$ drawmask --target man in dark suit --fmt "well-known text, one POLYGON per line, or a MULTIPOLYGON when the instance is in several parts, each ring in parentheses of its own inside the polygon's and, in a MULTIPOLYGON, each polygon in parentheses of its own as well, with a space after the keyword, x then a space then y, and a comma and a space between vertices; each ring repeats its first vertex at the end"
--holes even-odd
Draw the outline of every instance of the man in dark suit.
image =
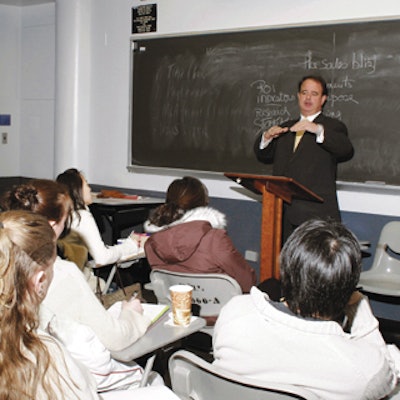
POLYGON ((258 160, 265 163, 273 163, 273 174, 277 176, 284 176, 292 178, 324 199, 323 203, 296 199, 290 204, 285 203, 283 218, 283 243, 297 226, 312 218, 332 218, 338 221, 341 220, 336 193, 336 183, 337 163, 351 159, 354 153, 352 144, 348 137, 348 133, 345 124, 338 120, 322 115, 322 108, 328 97, 327 85, 324 79, 318 76, 306 76, 298 84, 298 103, 300 111, 300 119, 287 121, 281 126, 273 126, 258 136, 254 146, 254 150, 258 160))

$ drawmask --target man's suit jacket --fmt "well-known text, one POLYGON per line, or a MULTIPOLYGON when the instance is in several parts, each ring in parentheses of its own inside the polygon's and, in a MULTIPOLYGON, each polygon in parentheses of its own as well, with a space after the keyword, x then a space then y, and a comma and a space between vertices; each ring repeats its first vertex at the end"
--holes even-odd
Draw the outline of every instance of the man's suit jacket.
MULTIPOLYGON (((298 225, 314 217, 325 218, 330 217, 340 221, 340 215, 338 207, 336 192, 336 185, 337 163, 349 160, 354 155, 354 149, 348 137, 347 128, 341 121, 319 114, 313 122, 324 126, 324 142, 320 144, 316 142, 316 135, 306 131, 295 152, 293 152, 295 133, 289 131, 272 140, 270 144, 264 149, 260 150, 259 146, 262 134, 258 136, 254 146, 254 150, 258 160, 265 163, 273 163, 273 174, 277 176, 284 176, 292 178, 324 199, 324 203, 294 199, 291 205, 287 206, 285 210, 285 216, 291 224, 298 225)), ((292 120, 284 123, 282 127, 292 127, 298 120, 292 120)))

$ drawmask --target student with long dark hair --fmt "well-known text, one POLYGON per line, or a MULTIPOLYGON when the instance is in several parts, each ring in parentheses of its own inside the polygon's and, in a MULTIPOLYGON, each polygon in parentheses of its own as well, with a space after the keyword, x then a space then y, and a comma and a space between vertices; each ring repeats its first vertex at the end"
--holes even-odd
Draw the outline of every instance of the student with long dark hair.
POLYGON ((90 255, 98 267, 111 264, 131 258, 143 251, 144 242, 143 237, 133 234, 128 237, 119 244, 109 246, 104 243, 95 220, 88 207, 92 202, 91 188, 83 174, 75 168, 70 168, 57 176, 56 180, 67 187, 72 200, 73 208, 71 216, 71 230, 77 233, 87 246, 90 255))

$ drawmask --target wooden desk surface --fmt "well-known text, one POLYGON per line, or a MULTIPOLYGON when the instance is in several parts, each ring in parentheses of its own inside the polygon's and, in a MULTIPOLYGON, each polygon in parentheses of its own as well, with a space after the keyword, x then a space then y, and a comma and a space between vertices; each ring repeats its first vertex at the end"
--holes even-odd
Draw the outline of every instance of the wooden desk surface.
POLYGON ((137 199, 125 198, 99 198, 93 193, 93 203, 96 204, 110 206, 123 206, 136 205, 157 204, 161 204, 165 202, 165 200, 161 198, 139 196, 137 199))

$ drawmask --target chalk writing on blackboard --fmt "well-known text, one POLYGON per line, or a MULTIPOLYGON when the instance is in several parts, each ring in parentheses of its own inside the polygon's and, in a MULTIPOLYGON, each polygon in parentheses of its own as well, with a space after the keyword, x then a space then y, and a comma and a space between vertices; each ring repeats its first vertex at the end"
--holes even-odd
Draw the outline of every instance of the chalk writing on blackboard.
POLYGON ((339 166, 338 179, 353 182, 373 180, 400 185, 400 145, 398 127, 400 123, 400 55, 397 48, 400 38, 400 22, 384 21, 232 32, 214 34, 145 39, 137 41, 137 48, 145 47, 146 51, 133 53, 132 141, 131 160, 133 165, 225 172, 270 173, 271 167, 255 160, 252 148, 255 137, 271 126, 298 117, 297 96, 297 82, 306 74, 320 74, 327 80, 330 93, 323 113, 341 120, 347 125, 356 152, 352 160, 339 166))

